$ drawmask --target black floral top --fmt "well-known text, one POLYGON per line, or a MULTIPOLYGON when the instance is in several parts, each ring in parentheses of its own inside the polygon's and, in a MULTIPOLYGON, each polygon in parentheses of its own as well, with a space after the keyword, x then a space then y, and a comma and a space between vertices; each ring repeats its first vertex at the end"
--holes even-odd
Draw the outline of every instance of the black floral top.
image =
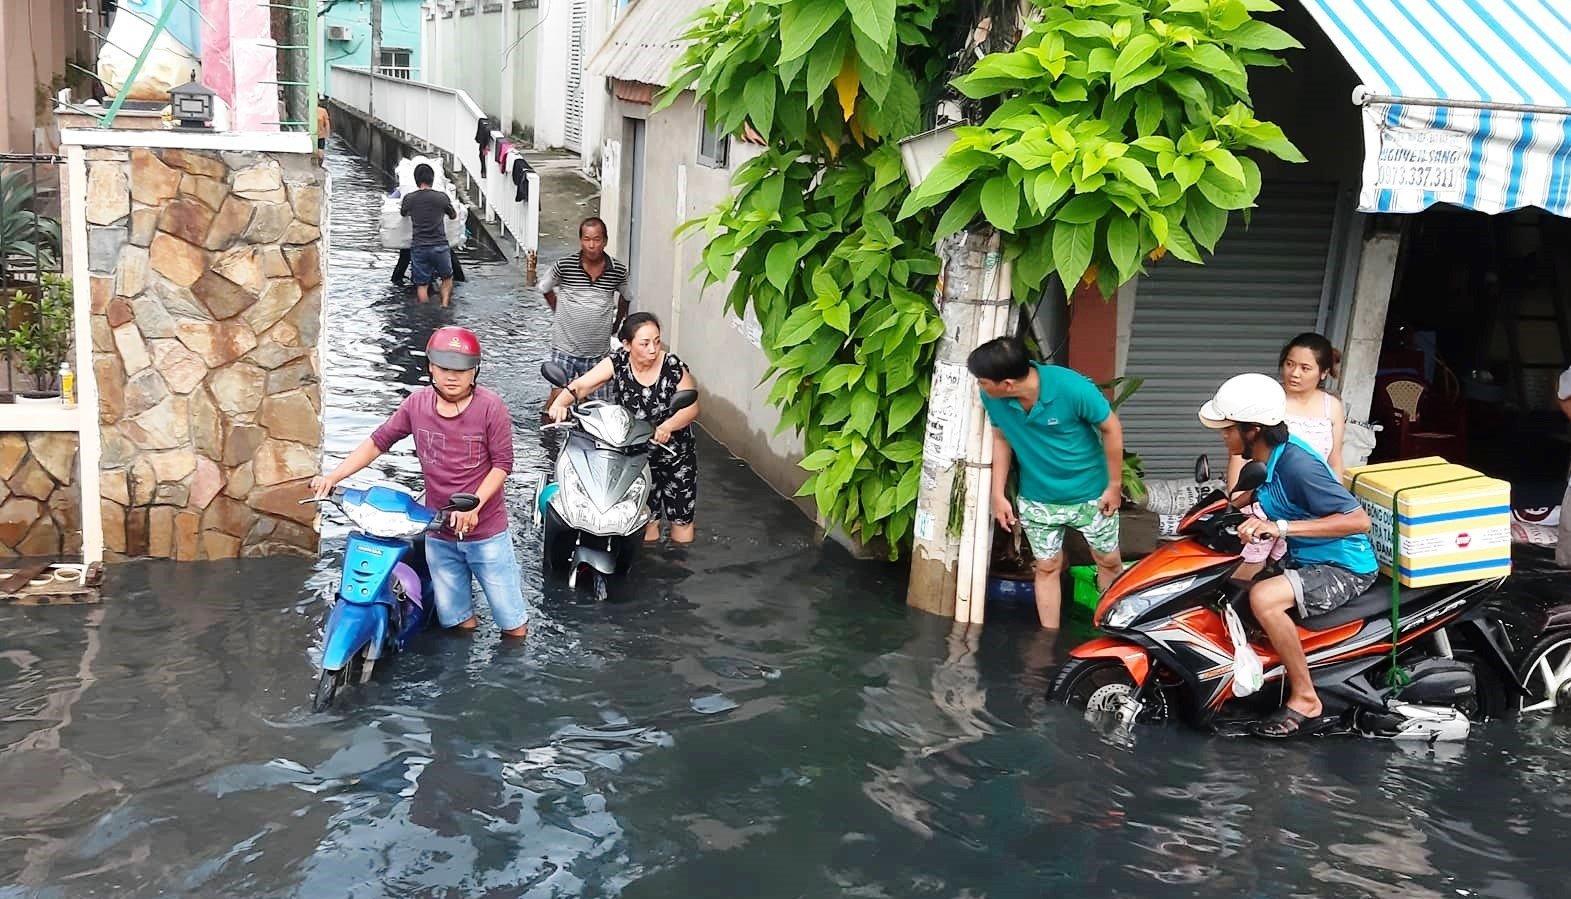
MULTIPOLYGON (((637 381, 632 369, 629 352, 624 348, 615 350, 609 357, 613 367, 612 386, 615 402, 630 410, 636 418, 657 426, 670 416, 669 405, 687 370, 686 365, 674 354, 665 352, 658 376, 653 384, 647 386, 637 381)), ((683 455, 694 452, 695 439, 690 425, 672 433, 670 446, 683 455)))

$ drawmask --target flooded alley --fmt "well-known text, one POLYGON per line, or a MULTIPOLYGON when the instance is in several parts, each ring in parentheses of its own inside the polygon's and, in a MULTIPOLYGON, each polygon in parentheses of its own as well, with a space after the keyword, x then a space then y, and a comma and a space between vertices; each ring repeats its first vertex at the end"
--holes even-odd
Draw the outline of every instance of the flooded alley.
MULTIPOLYGON (((1540 719, 1483 725, 1464 746, 1406 750, 1370 740, 1277 745, 1145 728, 1133 743, 1109 739, 1041 700, 1052 655, 1023 615, 994 614, 981 637, 952 636, 949 623, 906 610, 900 567, 854 561, 720 447, 704 441, 696 545, 651 549, 614 602, 600 604, 543 581, 522 476, 507 486, 533 619, 525 645, 503 644, 485 614, 475 636, 425 635, 328 714, 310 713, 314 657, 343 545, 343 521, 328 518, 321 558, 113 567, 101 605, 0 608, 0 898, 88 896, 862 897, 1256 897, 1549 899, 1566 895, 1563 850, 1571 839, 1571 725, 1540 719)), ((442 323, 473 327, 487 348, 480 379, 511 404, 520 474, 547 466, 537 421, 550 314, 515 266, 472 255, 450 311, 415 305, 412 290, 388 283, 395 256, 377 241, 383 179, 339 144, 329 158, 333 189, 326 354, 327 457, 338 461, 425 378, 415 349, 442 323)), ((548 179, 540 268, 572 249, 573 223, 594 208, 589 184, 548 179)), ((418 489, 418 467, 407 444, 375 465, 378 475, 418 489)))

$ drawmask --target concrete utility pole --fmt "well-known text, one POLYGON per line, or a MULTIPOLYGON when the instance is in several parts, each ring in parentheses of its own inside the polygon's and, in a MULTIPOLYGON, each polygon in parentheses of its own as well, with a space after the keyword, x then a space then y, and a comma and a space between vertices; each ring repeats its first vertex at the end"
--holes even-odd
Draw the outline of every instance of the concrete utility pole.
POLYGON ((380 58, 382 43, 382 0, 371 0, 370 17, 370 40, 371 44, 368 85, 368 117, 375 122, 374 98, 376 78, 380 65, 380 58))
POLYGON ((922 473, 914 529, 915 535, 907 604, 966 623, 983 622, 986 581, 992 546, 991 483, 992 437, 973 380, 965 366, 966 356, 979 344, 1010 331, 1012 307, 1010 264, 1001 258, 999 233, 987 228, 947 237, 937 248, 943 264, 936 300, 946 329, 939 342, 929 398, 922 473))

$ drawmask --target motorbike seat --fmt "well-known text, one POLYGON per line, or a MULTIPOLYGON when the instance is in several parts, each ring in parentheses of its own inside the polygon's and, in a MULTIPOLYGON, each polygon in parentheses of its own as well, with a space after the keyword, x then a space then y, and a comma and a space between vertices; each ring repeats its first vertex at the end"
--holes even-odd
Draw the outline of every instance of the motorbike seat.
MULTIPOLYGON (((1348 623, 1382 615, 1389 616, 1391 608, 1391 581, 1382 575, 1369 590, 1340 607, 1329 612, 1300 620, 1299 626, 1306 631, 1316 632, 1329 630, 1348 623)), ((1405 608, 1422 600, 1436 591, 1438 587, 1414 588, 1404 587, 1401 592, 1401 605, 1405 608)))

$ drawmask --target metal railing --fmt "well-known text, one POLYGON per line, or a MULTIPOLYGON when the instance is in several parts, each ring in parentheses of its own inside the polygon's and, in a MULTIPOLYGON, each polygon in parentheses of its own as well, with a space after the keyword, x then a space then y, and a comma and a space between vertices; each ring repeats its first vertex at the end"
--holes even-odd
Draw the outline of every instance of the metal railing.
POLYGON ((74 314, 71 283, 65 272, 61 201, 62 161, 57 155, 35 154, 0 154, 0 370, 3 374, 0 402, 8 402, 18 394, 58 392, 60 363, 73 361, 74 314))
MULTIPOLYGON (((538 248, 539 214, 539 180, 536 174, 529 173, 529 199, 516 201, 517 188, 509 173, 500 172, 493 155, 483 167, 475 137, 484 112, 465 92, 380 74, 373 76, 363 67, 333 66, 329 84, 332 99, 443 153, 453 171, 465 174, 478 196, 473 196, 485 221, 499 221, 526 252, 538 248)), ((492 130, 493 142, 504 137, 499 131, 492 130)))

